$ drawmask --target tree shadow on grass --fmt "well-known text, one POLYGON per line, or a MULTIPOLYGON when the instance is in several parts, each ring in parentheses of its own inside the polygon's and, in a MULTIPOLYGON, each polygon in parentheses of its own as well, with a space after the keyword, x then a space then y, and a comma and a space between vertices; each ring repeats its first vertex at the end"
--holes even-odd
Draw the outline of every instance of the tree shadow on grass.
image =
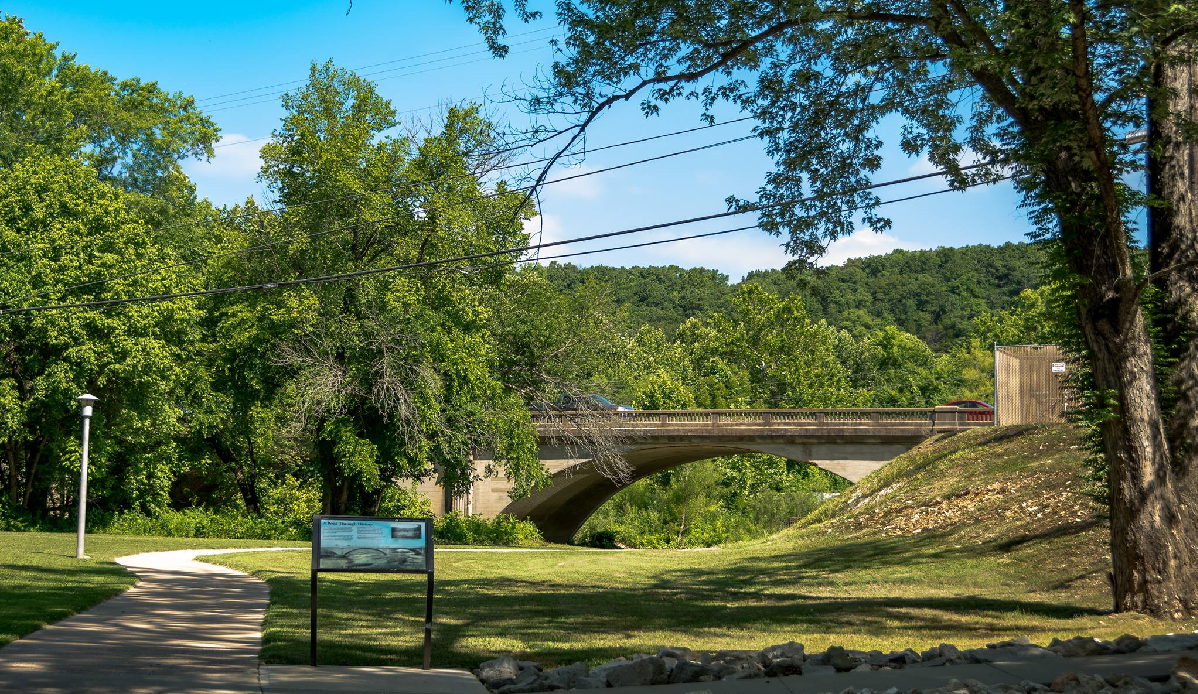
MULTIPOLYGON (((968 586, 937 586, 935 576, 921 576, 919 567, 974 558, 994 551, 986 546, 951 548, 939 537, 862 539, 824 547, 806 547, 771 555, 734 558, 716 565, 679 566, 616 585, 591 576, 569 584, 562 576, 540 581, 534 576, 499 575, 492 578, 438 578, 435 606, 434 661, 439 666, 476 666, 482 660, 511 652, 522 643, 525 655, 550 663, 603 660, 667 645, 697 647, 756 632, 762 639, 787 634, 802 641, 802 634, 898 636, 914 633, 943 640, 1012 631, 1011 615, 1046 626, 1106 612, 1089 607, 1006 596, 972 595, 968 586), (894 595, 878 595, 878 584, 894 580, 894 595), (851 582, 856 572, 871 572, 860 587, 851 582), (911 568, 892 575, 877 572, 892 567, 911 568), (844 593, 829 595, 829 586, 840 586, 844 593)), ((366 581, 321 579, 322 660, 324 664, 418 664, 423 615, 423 581, 366 581)), ((275 631, 268 632, 263 657, 269 662, 307 662, 307 578, 292 576, 271 579, 275 631)), ((746 635, 744 646, 765 647, 746 635)))

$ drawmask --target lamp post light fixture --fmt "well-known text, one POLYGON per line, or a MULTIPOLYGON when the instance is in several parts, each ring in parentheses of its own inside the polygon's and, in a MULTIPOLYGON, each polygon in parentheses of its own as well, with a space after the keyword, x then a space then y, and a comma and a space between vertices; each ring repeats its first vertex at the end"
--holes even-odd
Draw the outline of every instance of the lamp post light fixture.
POLYGON ((98 398, 90 394, 85 393, 76 399, 81 404, 82 436, 81 463, 79 487, 77 541, 76 558, 86 558, 84 551, 84 545, 86 514, 88 464, 89 446, 89 426, 93 411, 93 404, 97 402, 98 398))

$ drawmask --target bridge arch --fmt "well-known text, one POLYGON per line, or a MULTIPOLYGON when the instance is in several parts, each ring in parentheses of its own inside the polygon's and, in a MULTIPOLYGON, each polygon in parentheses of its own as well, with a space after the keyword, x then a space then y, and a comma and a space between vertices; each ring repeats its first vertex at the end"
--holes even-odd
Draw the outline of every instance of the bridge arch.
POLYGON ((548 542, 568 543, 580 527, 598 508, 620 490, 649 475, 682 465, 712 458, 749 453, 765 453, 778 455, 794 460, 803 460, 847 478, 855 482, 911 446, 902 444, 881 445, 868 452, 856 451, 856 460, 836 459, 811 460, 812 446, 803 444, 783 444, 756 442, 702 443, 701 444, 643 445, 630 448, 622 454, 631 471, 627 481, 615 481, 603 475, 587 460, 556 458, 552 450, 542 450, 542 460, 554 471, 551 485, 507 505, 501 512, 534 521, 548 542))
POLYGON ((465 497, 437 496, 439 487, 431 482, 420 490, 428 493, 437 513, 455 510, 492 517, 503 512, 534 521, 548 541, 567 542, 588 517, 621 488, 650 474, 698 460, 744 453, 767 453, 811 463, 855 482, 933 434, 993 425, 993 414, 943 406, 917 409, 841 409, 652 411, 620 412, 605 421, 571 422, 570 416, 559 413, 538 414, 532 418, 538 425, 540 457, 552 475, 552 485, 513 502, 509 497, 512 482, 483 473, 492 466, 487 452, 475 456, 476 483, 465 497), (623 440, 622 454, 631 469, 630 479, 620 484, 606 478, 584 459, 563 448, 559 439, 563 426, 608 427, 623 440))

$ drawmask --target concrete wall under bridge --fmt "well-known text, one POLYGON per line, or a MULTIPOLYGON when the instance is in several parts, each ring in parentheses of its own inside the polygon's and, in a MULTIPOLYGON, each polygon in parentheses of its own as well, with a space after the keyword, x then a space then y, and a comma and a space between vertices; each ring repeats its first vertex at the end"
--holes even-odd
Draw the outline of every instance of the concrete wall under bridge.
POLYGON ((568 542, 586 519, 616 492, 640 478, 689 462, 742 453, 767 453, 814 464, 855 482, 932 435, 993 424, 992 413, 941 407, 925 409, 646 411, 603 414, 539 413, 535 418, 540 436, 540 456, 552 476, 552 485, 514 502, 508 495, 512 486, 506 479, 481 477, 491 457, 481 452, 475 459, 476 480, 469 494, 452 500, 431 480, 419 488, 432 499, 435 514, 453 510, 493 517, 503 512, 534 521, 549 542, 568 542), (627 466, 627 476, 618 482, 598 472, 580 444, 587 429, 604 429, 627 466))

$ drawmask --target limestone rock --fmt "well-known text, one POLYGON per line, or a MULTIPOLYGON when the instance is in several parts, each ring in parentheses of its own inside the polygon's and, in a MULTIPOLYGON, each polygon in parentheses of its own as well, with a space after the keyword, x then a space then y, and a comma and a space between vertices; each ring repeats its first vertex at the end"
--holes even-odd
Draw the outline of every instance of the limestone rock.
POLYGON ((697 660, 694 653, 689 648, 677 647, 661 647, 656 656, 664 658, 673 658, 679 661, 693 661, 697 660))
POLYGON ((1177 682, 1183 692, 1198 692, 1198 660, 1189 656, 1183 656, 1177 659, 1172 672, 1172 679, 1177 682))
POLYGON ((832 666, 838 672, 847 672, 852 670, 858 665, 841 646, 833 646, 828 648, 825 654, 825 660, 826 664, 832 666))
POLYGON ((668 683, 684 683, 709 682, 717 679, 714 671, 710 666, 687 660, 682 660, 671 670, 668 679, 668 683))
POLYGON ((765 676, 770 677, 778 677, 803 674, 804 665, 802 659, 779 657, 771 659, 769 664, 765 671, 765 676))
POLYGON ((763 664, 768 665, 777 659, 785 659, 802 663, 805 658, 804 648, 803 644, 792 641, 784 644, 778 644, 765 648, 762 652, 765 661, 763 664))
POLYGON ((755 679, 764 677, 764 669, 755 661, 743 661, 742 666, 732 673, 723 677, 723 680, 755 679))
POLYGON ((1036 645, 1012 645, 999 647, 967 650, 963 654, 967 662, 974 663, 987 663, 1060 657, 1058 654, 1036 645))
POLYGON ((576 662, 570 665, 556 668, 545 673, 545 679, 550 690, 577 688, 578 682, 589 674, 589 670, 584 662, 576 662))
POLYGON ((1143 641, 1135 635, 1125 634, 1114 640, 1112 646, 1114 653, 1124 654, 1138 651, 1143 645, 1143 641))
POLYGON ((1194 649, 1198 649, 1198 632, 1189 634, 1176 634, 1152 636, 1145 639, 1143 646, 1140 650, 1144 652, 1169 652, 1194 649))
POLYGON ((607 671, 607 681, 610 687, 639 686, 665 683, 669 674, 662 659, 655 656, 651 656, 618 665, 607 671))
POLYGON ((511 678, 514 682, 515 677, 520 673, 520 668, 518 662, 513 658, 506 656, 501 657, 482 663, 479 668, 478 677, 484 684, 494 680, 511 678))
POLYGON ((940 657, 944 657, 949 663, 956 662, 963 660, 963 656, 960 650, 952 644, 942 643, 937 648, 940 657))
POLYGON ((1054 638, 1047 649, 1063 657, 1080 657, 1102 655, 1109 653, 1112 649, 1100 641, 1093 638, 1078 636, 1064 641, 1054 638))

